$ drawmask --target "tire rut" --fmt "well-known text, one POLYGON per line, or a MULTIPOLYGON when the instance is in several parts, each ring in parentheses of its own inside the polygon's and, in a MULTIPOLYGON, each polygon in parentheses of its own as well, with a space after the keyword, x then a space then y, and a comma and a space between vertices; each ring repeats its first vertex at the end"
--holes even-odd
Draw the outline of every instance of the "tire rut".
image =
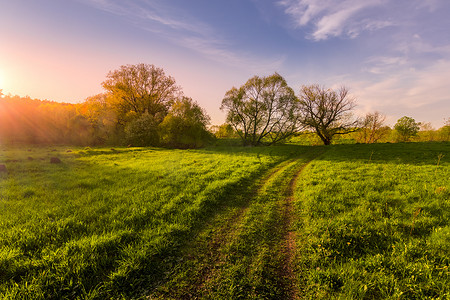
POLYGON ((241 225, 252 201, 254 199, 265 190, 268 182, 289 167, 296 160, 288 159, 276 165, 267 171, 265 175, 256 186, 250 194, 251 196, 245 201, 245 205, 232 215, 225 223, 226 225, 220 228, 217 236, 212 240, 210 244, 213 247, 207 248, 214 250, 209 254, 212 259, 207 265, 208 271, 199 277, 203 280, 202 281, 199 287, 199 292, 205 286, 209 279, 214 278, 214 270, 218 269, 217 267, 226 262, 226 260, 223 254, 220 250, 229 242, 233 240, 235 236, 239 235, 241 225))
POLYGON ((288 159, 277 164, 265 172, 261 179, 254 180, 253 187, 245 192, 246 197, 240 206, 232 210, 223 218, 214 219, 200 231, 199 235, 205 235, 192 241, 186 248, 195 250, 182 256, 184 261, 188 267, 179 269, 189 273, 183 275, 179 278, 176 270, 169 275, 171 284, 167 285, 163 284, 163 290, 155 290, 149 299, 200 299, 208 295, 210 282, 218 276, 222 267, 227 264, 226 248, 237 238, 242 230, 244 221, 249 211, 252 201, 263 195, 276 177, 294 173, 291 180, 286 185, 285 196, 278 200, 282 220, 277 227, 281 230, 280 251, 280 264, 278 268, 278 273, 283 282, 284 295, 289 299, 298 299, 301 293, 298 288, 299 283, 296 277, 295 261, 297 233, 293 230, 294 216, 294 194, 296 183, 304 168, 323 153, 321 152, 307 159, 300 157, 288 159), (293 170, 298 165, 298 170, 293 170), (193 269, 188 268, 192 265, 193 269))
MULTIPOLYGON (((202 263, 202 268, 195 273, 194 278, 190 278, 190 284, 192 284, 183 295, 174 295, 163 293, 162 294, 157 291, 150 296, 150 299, 166 298, 191 299, 196 299, 202 296, 202 291, 209 280, 214 277, 215 270, 219 269, 221 264, 225 263, 226 259, 221 251, 240 231, 240 227, 243 221, 251 203, 259 194, 263 193, 268 183, 273 178, 284 172, 284 170, 294 163, 297 159, 288 159, 277 164, 265 172, 264 176, 256 183, 254 188, 247 192, 248 198, 244 201, 243 205, 239 208, 223 221, 221 221, 222 225, 218 229, 216 228, 213 235, 206 245, 200 245, 200 248, 206 250, 207 253, 202 253, 205 257, 202 263)), ((186 248, 198 248, 195 240, 186 248)), ((185 259, 189 260, 195 258, 188 255, 185 259)))
POLYGON ((293 227, 294 219, 294 196, 296 183, 302 172, 311 162, 319 157, 323 153, 319 153, 314 157, 303 163, 293 176, 288 185, 285 199, 283 200, 282 207, 283 224, 282 225, 284 233, 284 239, 282 248, 284 259, 283 264, 280 268, 280 274, 285 280, 286 284, 285 289, 289 299, 300 299, 300 292, 298 288, 298 281, 296 277, 294 265, 295 257, 297 250, 297 244, 296 246, 297 236, 296 232, 293 227))

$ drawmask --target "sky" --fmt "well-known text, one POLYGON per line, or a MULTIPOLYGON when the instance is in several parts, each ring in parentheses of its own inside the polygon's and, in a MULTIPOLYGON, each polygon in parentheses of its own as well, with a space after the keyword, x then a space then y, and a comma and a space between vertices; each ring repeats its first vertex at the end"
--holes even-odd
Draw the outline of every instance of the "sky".
POLYGON ((450 0, 162 0, 0 0, 0 87, 4 93, 62 102, 80 103, 88 97, 104 92, 101 85, 109 72, 127 64, 148 63, 164 69, 166 75, 173 76, 186 95, 198 102, 211 117, 212 125, 225 123, 226 112, 220 110, 221 102, 227 90, 243 85, 252 76, 266 76, 278 71, 298 95, 302 85, 318 84, 328 88, 348 87, 357 104, 355 114, 362 116, 369 112, 379 111, 387 116, 386 123, 392 127, 401 116, 409 116, 420 122, 430 122, 434 128, 439 128, 450 115, 450 0))

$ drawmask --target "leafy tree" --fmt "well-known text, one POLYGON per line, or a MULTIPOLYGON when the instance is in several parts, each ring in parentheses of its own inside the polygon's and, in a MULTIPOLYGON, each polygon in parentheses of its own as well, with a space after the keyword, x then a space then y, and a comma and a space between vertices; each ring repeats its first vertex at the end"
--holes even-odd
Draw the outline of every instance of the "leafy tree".
POLYGON ((80 111, 87 119, 90 123, 93 129, 93 136, 92 138, 93 144, 118 143, 118 138, 125 125, 121 125, 118 120, 118 115, 112 106, 109 95, 103 93, 89 97, 80 106, 80 111))
POLYGON ((450 118, 447 118, 445 121, 444 126, 439 129, 439 135, 441 140, 446 141, 450 141, 450 118))
POLYGON ((31 99, 30 97, 6 96, 0 99, 0 140, 11 143, 34 143, 38 144, 67 143, 82 145, 91 143, 92 129, 91 125, 85 117, 79 110, 80 106, 73 104, 53 102, 45 100, 31 99))
POLYGON ((144 113, 144 114, 129 122, 125 128, 125 134, 127 143, 136 146, 158 146, 160 137, 159 139, 158 123, 154 116, 153 116, 148 113, 144 113))
POLYGON ((419 128, 418 136, 420 141, 433 141, 437 139, 437 132, 432 126, 430 122, 420 122, 419 125, 420 130, 419 128))
POLYGON ((70 144, 81 145, 88 145, 93 144, 93 129, 90 123, 85 116, 81 114, 77 114, 68 120, 68 129, 66 133, 67 138, 66 139, 70 144))
POLYGON ((288 86, 285 80, 281 75, 274 73, 273 75, 265 77, 254 76, 238 89, 234 87, 226 93, 221 105, 221 109, 227 111, 227 122, 232 125, 241 138, 245 145, 259 145, 266 141, 270 144, 278 142, 285 139, 294 133, 299 129, 298 102, 293 90, 288 86))
POLYGON ((355 131, 359 123, 359 121, 352 118, 352 111, 355 106, 355 99, 348 96, 348 88, 342 87, 336 91, 315 85, 303 86, 300 93, 300 103, 299 108, 302 114, 301 123, 308 128, 315 131, 325 145, 330 145, 334 135, 339 134, 344 134, 355 131))
POLYGON ((414 119, 410 117, 405 116, 401 118, 400 118, 395 125, 394 128, 398 134, 398 140, 400 141, 404 141, 404 142, 408 141, 412 138, 410 137, 416 136, 419 131, 420 127, 420 123, 417 123, 414 119))
POLYGON ((184 147, 197 147, 203 143, 206 135, 210 137, 205 128, 210 119, 203 110, 191 99, 183 97, 180 87, 175 84, 175 80, 171 77, 166 75, 162 69, 148 64, 139 64, 135 65, 125 65, 116 70, 109 72, 106 79, 102 84, 107 93, 89 97, 83 105, 83 113, 92 125, 99 137, 106 141, 119 144, 125 143, 140 146, 146 146, 163 144, 167 146, 184 147))
POLYGON ((221 138, 229 138, 236 137, 237 135, 237 134, 231 125, 227 123, 224 123, 218 127, 216 134, 215 132, 216 137, 221 138))
POLYGON ((171 147, 186 148, 194 148, 203 146, 212 138, 211 134, 207 131, 206 127, 209 123, 210 119, 204 110, 195 102, 190 98, 184 97, 175 101, 171 107, 168 114, 160 125, 161 135, 163 144, 171 147))
POLYGON ((120 122, 125 122, 124 116, 131 111, 139 115, 146 113, 162 121, 167 113, 170 106, 180 95, 180 89, 176 84, 174 78, 165 75, 164 70, 153 65, 145 64, 141 63, 136 65, 122 65, 120 69, 109 72, 106 80, 102 83, 103 87, 111 97, 110 100, 118 115, 120 122))
POLYGON ((359 141, 365 143, 374 143, 378 141, 385 136, 388 132, 388 127, 384 126, 384 122, 386 118, 386 116, 378 112, 372 113, 367 113, 364 119, 362 120, 358 138, 359 141))

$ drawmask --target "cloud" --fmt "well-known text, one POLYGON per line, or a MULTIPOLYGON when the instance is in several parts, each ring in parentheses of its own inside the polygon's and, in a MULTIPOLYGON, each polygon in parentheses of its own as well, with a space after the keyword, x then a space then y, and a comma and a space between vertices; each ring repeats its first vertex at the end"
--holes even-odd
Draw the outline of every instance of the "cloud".
POLYGON ((427 8, 430 12, 434 12, 435 11, 441 6, 442 2, 442 0, 424 0, 417 3, 418 8, 427 8))
MULTIPOLYGON (((344 25, 352 15, 353 15, 362 8, 357 6, 353 6, 351 7, 346 7, 341 10, 328 15, 323 16, 317 23, 317 28, 312 35, 315 40, 321 40, 326 39, 330 36, 337 36, 341 35, 345 27, 344 25)), ((355 31, 353 35, 358 35, 355 31)))
POLYGON ((409 73, 412 70, 423 70, 428 68, 436 63, 436 61, 443 61, 450 60, 450 45, 433 45, 433 43, 423 40, 419 34, 408 34, 402 37, 396 37, 394 41, 387 43, 391 46, 380 54, 368 57, 362 64, 361 70, 375 75, 388 76, 392 74, 396 74, 402 70, 407 69, 409 73))
POLYGON ((221 38, 221 34, 216 29, 211 27, 210 25, 190 16, 186 11, 176 7, 171 6, 165 1, 158 0, 152 1, 130 1, 108 0, 80 0, 99 9, 125 18, 139 28, 154 33, 176 45, 192 50, 204 56, 209 59, 217 62, 240 67, 244 66, 248 69, 255 70, 265 69, 266 70, 280 67, 284 60, 282 56, 271 58, 258 58, 253 54, 233 50, 233 44, 225 38, 221 38))
POLYGON ((221 44, 222 42, 217 40, 215 41, 210 39, 206 40, 202 38, 189 36, 185 37, 182 37, 180 41, 184 47, 195 50, 200 53, 208 57, 212 60, 220 62, 226 62, 231 65, 242 67, 255 73, 262 73, 273 72, 273 70, 279 69, 285 60, 285 57, 281 55, 272 59, 267 59, 261 60, 258 56, 247 54, 237 54, 226 49, 221 44))
MULTIPOLYGON (((420 121, 430 121, 437 127, 442 126, 442 120, 447 117, 450 100, 450 86, 447 81, 450 76, 450 39, 447 33, 450 23, 444 12, 450 8, 450 3, 445 0, 341 0, 279 0, 278 4, 291 21, 291 28, 302 34, 307 31, 306 37, 314 41, 323 41, 335 37, 354 38, 359 37, 358 41, 340 44, 349 57, 340 56, 340 61, 329 59, 333 64, 340 65, 344 71, 326 70, 320 79, 330 86, 338 86, 342 83, 349 87, 358 100, 358 110, 360 114, 376 111, 388 114, 388 122, 394 125, 396 120, 404 115, 409 115, 420 121)), ((333 57, 333 49, 323 54, 333 57)), ((332 49, 333 43, 324 44, 332 49)))
POLYGON ((309 37, 315 41, 325 40, 331 37, 343 36, 344 35, 351 38, 358 36, 363 30, 370 31, 378 30, 385 27, 394 25, 390 20, 382 20, 365 17, 369 8, 378 7, 384 4, 385 0, 367 0, 363 1, 357 0, 346 0, 337 2, 332 0, 281 0, 277 3, 284 8, 285 13, 289 15, 293 20, 295 28, 310 26, 314 28, 309 37))
POLYGON ((392 50, 396 51, 405 55, 422 54, 434 54, 439 56, 450 57, 450 44, 437 45, 433 45, 441 42, 439 40, 435 40, 434 43, 427 41, 418 34, 414 34, 410 37, 408 36, 404 37, 395 44, 392 50))
POLYGON ((382 75, 391 73, 394 71, 398 70, 398 68, 406 65, 410 63, 406 57, 402 56, 372 56, 367 59, 362 69, 363 72, 368 72, 373 74, 382 75))
POLYGON ((450 78, 450 59, 445 59, 439 60, 424 68, 420 69, 414 69, 404 65, 401 59, 391 58, 381 58, 380 61, 385 61, 389 65, 395 65, 397 70, 389 74, 385 72, 384 76, 379 76, 377 80, 372 78, 363 80, 358 79, 347 76, 344 80, 349 83, 353 93, 357 98, 360 104, 359 109, 361 113, 373 111, 387 112, 391 113, 388 119, 392 124, 399 118, 406 114, 412 114, 421 121, 433 121, 434 125, 438 127, 442 126, 442 122, 443 118, 448 117, 448 104, 450 101, 450 86, 447 79, 450 78), (433 110, 436 115, 441 115, 441 119, 435 120, 432 115, 433 110))

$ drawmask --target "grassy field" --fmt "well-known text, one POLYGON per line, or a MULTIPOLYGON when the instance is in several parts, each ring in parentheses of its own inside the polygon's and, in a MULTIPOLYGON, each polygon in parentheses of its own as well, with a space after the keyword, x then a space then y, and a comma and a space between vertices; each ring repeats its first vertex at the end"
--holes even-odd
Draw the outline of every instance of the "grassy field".
POLYGON ((299 234, 297 258, 298 274, 302 295, 306 298, 379 299, 446 299, 450 297, 450 143, 409 143, 404 144, 346 145, 333 147, 304 170, 296 188, 296 229, 299 234))
POLYGON ((8 170, 0 173, 0 297, 7 299, 106 299, 176 299, 185 298, 236 299, 343 298, 376 299, 383 298, 402 299, 450 298, 450 143, 410 143, 404 144, 346 145, 314 147, 294 145, 250 148, 217 146, 198 150, 169 150, 157 148, 136 148, 0 147, 0 161, 8 170), (49 164, 50 157, 60 157, 62 164, 49 164))

